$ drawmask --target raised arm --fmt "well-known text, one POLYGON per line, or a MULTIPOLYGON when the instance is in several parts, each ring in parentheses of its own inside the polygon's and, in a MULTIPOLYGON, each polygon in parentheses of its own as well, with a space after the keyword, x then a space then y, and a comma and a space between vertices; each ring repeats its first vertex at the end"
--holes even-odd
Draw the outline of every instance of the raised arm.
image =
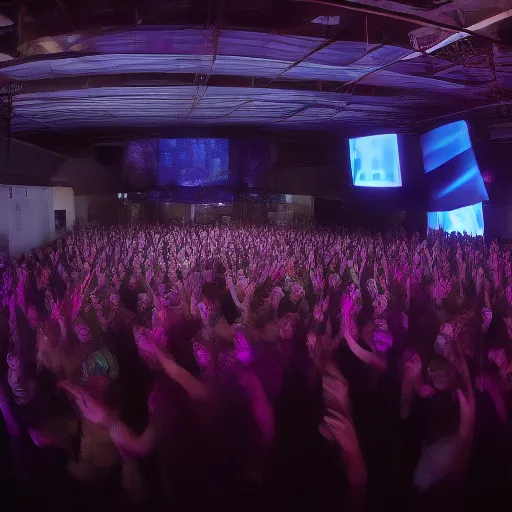
POLYGON ((231 296, 237 308, 242 311, 244 310, 244 304, 240 302, 232 279, 231 273, 228 270, 226 273, 226 283, 230 291, 231 296))
POLYGON ((388 367, 386 360, 380 357, 374 353, 363 348, 357 343, 350 333, 346 332, 345 334, 345 338, 350 349, 355 356, 359 359, 366 364, 375 368, 382 372, 386 372, 388 367))
POLYGON ((185 389, 192 400, 202 400, 208 397, 210 393, 206 387, 197 379, 186 370, 179 365, 171 358, 166 355, 156 347, 155 351, 158 361, 167 375, 185 389))
POLYGON ((150 424, 140 436, 136 435, 123 421, 117 421, 110 427, 109 432, 111 439, 118 448, 136 457, 144 457, 149 455, 154 450, 156 443, 156 433, 153 427, 150 424))

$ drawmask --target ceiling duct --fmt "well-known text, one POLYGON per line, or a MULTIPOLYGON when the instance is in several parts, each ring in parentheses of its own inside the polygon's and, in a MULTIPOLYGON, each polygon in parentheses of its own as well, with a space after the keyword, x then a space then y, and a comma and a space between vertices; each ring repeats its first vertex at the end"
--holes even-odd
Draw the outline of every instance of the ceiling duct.
POLYGON ((423 52, 444 41, 451 34, 439 28, 424 27, 411 31, 409 35, 410 42, 415 51, 423 52))
POLYGON ((394 0, 396 3, 409 6, 420 9, 433 10, 438 8, 443 5, 449 4, 453 2, 453 0, 394 0))

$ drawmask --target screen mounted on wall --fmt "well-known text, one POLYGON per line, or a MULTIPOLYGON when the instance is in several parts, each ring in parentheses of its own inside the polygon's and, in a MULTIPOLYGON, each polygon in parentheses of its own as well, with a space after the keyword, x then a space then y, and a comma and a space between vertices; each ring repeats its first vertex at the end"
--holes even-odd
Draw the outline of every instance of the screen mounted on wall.
POLYGON ((458 121, 437 128, 423 135, 421 139, 425 171, 425 184, 429 197, 429 209, 437 211, 451 211, 468 205, 472 205, 488 200, 488 196, 471 143, 468 127, 466 121, 458 121))
POLYGON ((157 181, 157 186, 175 185, 187 187, 210 186, 221 185, 228 182, 229 174, 229 162, 228 139, 210 138, 179 138, 175 139, 159 139, 159 165, 157 181))
POLYGON ((482 203, 478 203, 473 205, 467 206, 450 211, 432 212, 428 212, 428 229, 438 229, 442 228, 444 231, 449 233, 454 232, 463 233, 465 232, 473 236, 484 236, 484 223, 482 203))
POLYGON ((401 187, 402 184, 397 134, 388 134, 386 135, 379 135, 350 139, 349 142, 351 167, 353 182, 354 186, 369 187, 401 187))

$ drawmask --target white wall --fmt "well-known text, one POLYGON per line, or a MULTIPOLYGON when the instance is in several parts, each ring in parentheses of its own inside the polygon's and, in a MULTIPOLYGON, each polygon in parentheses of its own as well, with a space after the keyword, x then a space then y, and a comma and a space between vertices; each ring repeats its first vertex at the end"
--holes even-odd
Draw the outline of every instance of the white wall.
POLYGON ((0 186, 0 252, 9 253, 9 188, 5 186, 0 186))
POLYGON ((87 224, 89 216, 89 196, 85 195, 75 196, 75 214, 76 220, 80 220, 82 223, 87 224))
POLYGON ((18 256, 30 249, 38 247, 51 241, 53 237, 53 198, 51 188, 40 187, 0 186, 0 235, 8 237, 8 248, 11 256, 18 256))
POLYGON ((52 187, 53 195, 53 210, 66 210, 66 229, 70 230, 75 222, 76 215, 75 210, 75 199, 73 189, 69 187, 52 187))

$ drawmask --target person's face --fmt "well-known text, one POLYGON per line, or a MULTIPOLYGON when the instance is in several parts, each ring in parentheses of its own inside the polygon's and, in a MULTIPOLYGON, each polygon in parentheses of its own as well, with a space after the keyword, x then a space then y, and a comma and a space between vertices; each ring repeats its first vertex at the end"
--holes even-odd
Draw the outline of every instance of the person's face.
POLYGON ((441 334, 437 336, 434 347, 437 353, 442 354, 440 355, 446 356, 448 355, 451 349, 450 343, 446 337, 445 335, 441 334))
POLYGON ((372 300, 375 300, 378 295, 378 290, 376 282, 374 279, 369 279, 367 283, 367 289, 370 296, 372 300))
POLYGON ((273 288, 272 293, 270 298, 271 302, 274 306, 278 306, 281 300, 284 296, 284 294, 280 288, 273 288))
POLYGON ((76 327, 76 333, 77 337, 81 344, 82 343, 86 343, 92 340, 92 335, 90 329, 85 324, 81 324, 76 327))
POLYGON ((140 295, 139 295, 137 303, 137 310, 138 312, 142 312, 146 310, 148 308, 149 304, 148 297, 142 294, 140 295))
POLYGON ((295 285, 292 287, 292 291, 291 296, 292 300, 297 301, 304 297, 305 293, 303 288, 299 285, 295 285))
POLYGON ((375 313, 379 315, 383 314, 386 311, 387 307, 387 299, 383 296, 379 296, 374 303, 375 313))
POLYGON ((20 360, 18 356, 12 352, 10 352, 7 356, 7 362, 10 369, 14 371, 20 368, 20 360))
POLYGON ((441 370, 440 369, 434 370, 429 370, 429 376, 431 377, 434 388, 439 391, 445 391, 450 389, 450 383, 451 379, 447 371, 441 370))

